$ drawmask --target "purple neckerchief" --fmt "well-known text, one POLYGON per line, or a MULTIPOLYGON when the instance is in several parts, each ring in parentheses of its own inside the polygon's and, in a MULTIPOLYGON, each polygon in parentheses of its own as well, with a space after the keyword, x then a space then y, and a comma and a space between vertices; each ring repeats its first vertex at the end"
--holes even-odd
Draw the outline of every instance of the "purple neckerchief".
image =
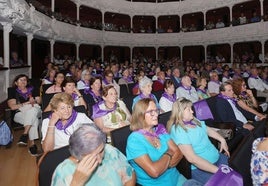
POLYGON ((158 79, 156 80, 162 84, 164 84, 164 80, 158 79))
POLYGON ((219 80, 215 81, 216 80, 211 80, 211 82, 215 82, 216 84, 220 85, 220 81, 219 80))
POLYGON ((243 91, 243 93, 242 91, 240 95, 244 98, 247 98, 248 96, 246 91, 243 91))
POLYGON ((132 82, 132 78, 129 76, 127 77, 123 77, 124 80, 129 83, 132 82))
POLYGON ((112 112, 117 109, 117 104, 115 104, 113 108, 108 110, 104 110, 100 108, 100 105, 105 103, 103 102, 105 101, 102 101, 93 105, 93 110, 92 117, 93 119, 98 118, 102 116, 106 115, 111 112, 112 112))
POLYGON ((88 87, 89 89, 89 83, 87 83, 83 80, 80 80, 84 83, 85 88, 87 88, 88 87))
POLYGON ((51 81, 48 76, 46 79, 45 77, 46 80, 52 83, 53 83, 53 80, 51 81))
POLYGON ((104 84, 106 85, 113 84, 111 83, 113 82, 109 83, 106 78, 104 78, 103 81, 104 84))
POLYGON ((132 88, 134 89, 135 88, 139 88, 139 83, 138 83, 132 88))
MULTIPOLYGON (((67 128, 71 125, 72 125, 75 120, 76 120, 77 116, 78 113, 74 110, 72 110, 72 113, 69 119, 68 119, 66 124, 64 125, 62 122, 62 120, 58 120, 55 125, 55 127, 59 130, 63 130, 65 134, 67 134, 66 131, 67 128)), ((50 120, 52 115, 52 114, 50 114, 49 117, 50 120)))
POLYGON ((186 87, 182 85, 179 87, 181 87, 187 91, 189 91, 190 96, 191 94, 191 88, 193 87, 189 86, 191 87, 186 87))
POLYGON ((258 76, 250 75, 249 79, 250 78, 258 79, 259 77, 258 76))
POLYGON ((71 94, 73 101, 74 99, 74 101, 78 99, 78 95, 74 93, 71 94))
POLYGON ((191 121, 193 120, 189 121, 184 121, 182 122, 186 125, 196 126, 196 124, 191 121))
POLYGON ((236 106, 237 99, 229 97, 230 96, 226 96, 220 93, 220 94, 217 96, 226 100, 231 100, 234 105, 236 106))
POLYGON ((176 96, 177 95, 173 94, 171 96, 165 92, 162 94, 162 97, 164 97, 170 101, 170 102, 174 103, 176 100, 176 96))
POLYGON ((159 124, 155 127, 154 128, 154 132, 152 133, 144 129, 140 129, 135 132, 137 132, 146 136, 159 138, 160 135, 167 134, 167 131, 163 124, 159 124))
POLYGON ((25 88, 27 88, 27 90, 24 94, 20 89, 16 88, 16 90, 26 101, 32 94, 33 87, 31 86, 25 88))
POLYGON ((230 76, 224 76, 226 75, 222 76, 228 79, 230 79, 230 76))
POLYGON ((140 93, 139 96, 141 99, 148 98, 154 99, 154 98, 153 94, 148 94, 150 95, 146 96, 142 93, 140 93))
POLYGON ((198 91, 196 92, 201 92, 205 94, 207 94, 207 90, 205 90, 207 89, 203 90, 199 88, 195 89, 198 91))
MULTIPOLYGON (((102 97, 101 96, 97 96, 92 90, 93 89, 89 89, 87 92, 87 94, 90 94, 93 98, 96 103, 100 101, 102 101, 102 97)), ((101 94, 100 93, 100 95, 101 95, 101 94)))

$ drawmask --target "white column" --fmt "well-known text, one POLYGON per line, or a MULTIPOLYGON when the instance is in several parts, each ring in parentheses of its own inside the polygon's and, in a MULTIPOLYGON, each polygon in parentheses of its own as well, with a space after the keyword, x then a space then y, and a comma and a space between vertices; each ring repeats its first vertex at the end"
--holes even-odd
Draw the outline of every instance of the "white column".
POLYGON ((133 53, 133 48, 134 47, 130 46, 130 63, 132 63, 133 53))
POLYGON ((55 0, 51 0, 51 11, 54 12, 55 10, 55 0))
POLYGON ((264 59, 265 55, 265 40, 262 40, 261 42, 262 56, 261 54, 262 58, 263 59, 259 59, 262 61, 263 64, 265 61, 264 59))
MULTIPOLYGON (((105 13, 106 12, 102 11, 102 25, 104 26, 105 25, 105 21, 104 17, 105 13)), ((104 27, 102 30, 104 31, 104 27)))
POLYGON ((182 27, 182 15, 179 15, 180 21, 180 28, 179 28, 181 31, 182 27))
POLYGON ((80 60, 79 51, 80 43, 76 43, 76 59, 77 61, 80 60))
POLYGON ((229 7, 230 11, 230 27, 234 26, 232 24, 233 15, 232 12, 232 6, 229 7))
POLYGON ((130 27, 131 31, 129 32, 133 33, 133 15, 130 15, 130 25, 131 29, 130 27))
POLYGON ((1 23, 3 26, 3 38, 4 54, 3 58, 4 62, 4 67, 8 67, 9 69, 10 65, 10 44, 9 40, 10 34, 8 34, 12 31, 13 27, 12 29, 12 24, 10 23, 5 22, 1 22, 1 23))
POLYGON ((234 58, 233 53, 233 49, 234 43, 230 43, 231 53, 231 57, 230 61, 231 59, 231 64, 235 63, 233 62, 234 58))
POLYGON ((183 59, 183 46, 180 46, 180 58, 182 62, 183 59))
POLYGON ((204 60, 206 64, 207 58, 207 45, 206 44, 202 46, 204 46, 204 57, 205 59, 204 60))
POLYGON ((80 18, 80 4, 78 3, 76 3, 77 13, 77 18, 76 18, 78 22, 80 20, 79 16, 80 18))
MULTIPOLYGON (((261 13, 261 17, 265 16, 264 15, 264 9, 263 4, 263 0, 260 0, 260 5, 261 13)), ((263 19, 262 20, 263 22, 263 19)))
POLYGON ((207 22, 206 24, 206 12, 203 12, 204 22, 204 26, 203 30, 205 30, 207 22))
POLYGON ((158 48, 160 47, 156 46, 155 49, 156 60, 158 60, 158 48))
POLYGON ((50 61, 53 62, 54 60, 54 47, 55 41, 56 40, 52 39, 50 41, 50 57, 51 57, 50 61))
POLYGON ((155 33, 159 33, 157 32, 158 26, 158 20, 159 16, 156 16, 155 19, 156 19, 155 26, 155 33))
POLYGON ((104 61, 104 44, 102 44, 101 47, 101 57, 103 63, 104 61))
POLYGON ((32 60, 31 58, 32 54, 31 56, 32 52, 32 47, 31 42, 33 38, 33 34, 31 33, 25 33, 27 37, 27 64, 30 66, 32 66, 32 60))

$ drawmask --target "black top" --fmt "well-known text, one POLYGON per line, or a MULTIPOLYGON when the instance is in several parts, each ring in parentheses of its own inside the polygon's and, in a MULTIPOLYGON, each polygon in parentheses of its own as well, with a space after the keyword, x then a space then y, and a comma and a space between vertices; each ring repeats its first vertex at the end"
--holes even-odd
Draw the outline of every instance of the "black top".
POLYGON ((20 94, 20 93, 15 90, 17 89, 13 87, 9 87, 11 88, 8 88, 8 100, 11 99, 16 99, 16 103, 24 103, 28 101, 29 101, 30 97, 30 94, 33 98, 41 96, 39 94, 39 90, 34 88, 33 87, 32 91, 30 91, 28 95, 25 95, 25 97, 20 94))

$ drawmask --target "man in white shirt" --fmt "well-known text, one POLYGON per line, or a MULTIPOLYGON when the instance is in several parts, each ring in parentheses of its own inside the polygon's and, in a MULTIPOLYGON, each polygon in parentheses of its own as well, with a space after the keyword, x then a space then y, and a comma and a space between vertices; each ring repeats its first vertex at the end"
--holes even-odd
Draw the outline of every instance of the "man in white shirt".
POLYGON ((220 83, 218 75, 216 71, 212 71, 212 73, 211 71, 209 75, 210 77, 210 81, 208 83, 208 90, 211 96, 215 96, 215 95, 219 94, 219 88, 221 84, 221 81, 220 83))
POLYGON ((190 100, 193 103, 199 100, 199 98, 195 88, 192 86, 191 85, 192 83, 190 77, 186 75, 187 76, 183 76, 181 82, 181 86, 179 86, 176 90, 176 94, 177 98, 185 97, 185 98, 190 100))

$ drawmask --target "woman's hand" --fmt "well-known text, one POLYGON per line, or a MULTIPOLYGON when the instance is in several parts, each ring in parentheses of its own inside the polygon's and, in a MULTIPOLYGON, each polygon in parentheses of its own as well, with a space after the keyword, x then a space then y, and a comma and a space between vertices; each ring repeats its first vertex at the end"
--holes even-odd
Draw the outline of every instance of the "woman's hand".
POLYGON ((221 142, 220 148, 220 152, 224 151, 224 155, 225 153, 229 158, 230 156, 230 154, 228 150, 228 146, 225 139, 224 138, 221 142))
POLYGON ((246 92, 250 97, 254 97, 253 96, 252 90, 248 89, 247 88, 246 92))
POLYGON ((74 88, 74 93, 78 95, 78 96, 82 96, 81 95, 80 91, 76 88, 74 88))
POLYGON ((84 185, 90 177, 98 165, 99 164, 98 157, 96 153, 92 154, 89 154, 84 157, 83 158, 78 164, 73 176, 71 184, 71 186, 77 186, 84 185))
POLYGON ((61 114, 59 112, 55 111, 53 111, 51 117, 51 119, 49 120, 56 122, 61 119, 61 114))

